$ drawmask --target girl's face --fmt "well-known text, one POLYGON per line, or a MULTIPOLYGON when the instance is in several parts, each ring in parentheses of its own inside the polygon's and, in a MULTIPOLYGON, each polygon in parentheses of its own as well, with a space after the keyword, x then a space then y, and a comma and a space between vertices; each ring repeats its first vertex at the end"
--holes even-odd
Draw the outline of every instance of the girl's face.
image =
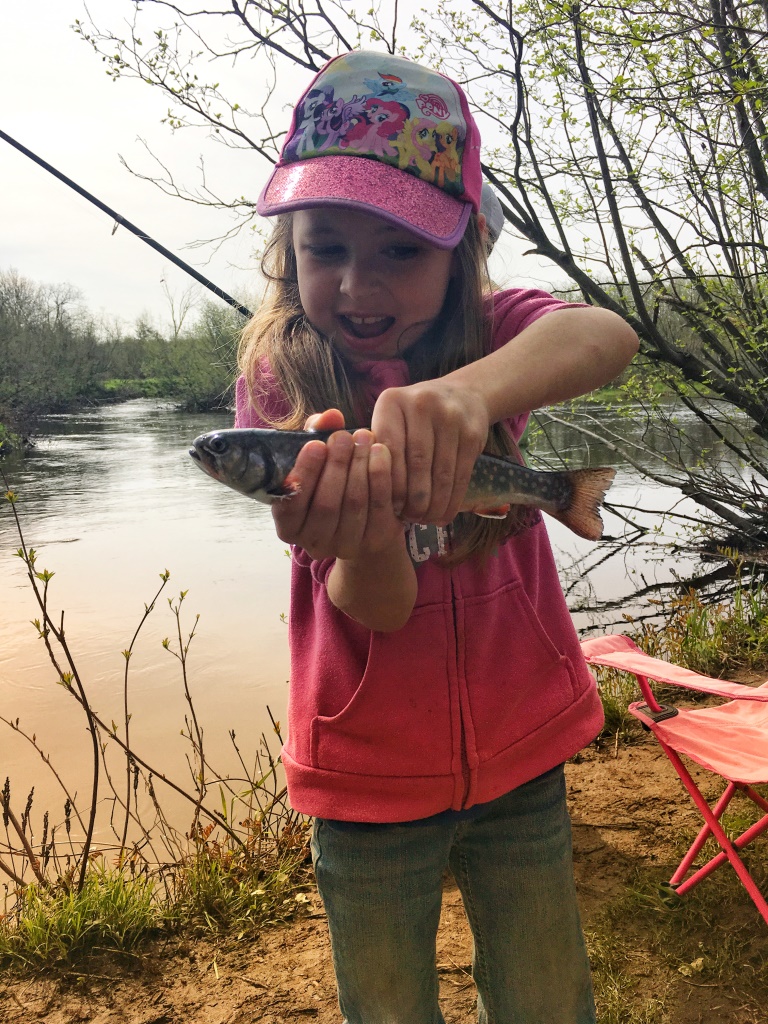
POLYGON ((370 359, 385 359, 400 355, 421 337, 441 312, 454 268, 453 251, 436 248, 405 229, 392 225, 376 216, 340 208, 315 208, 296 212, 293 216, 293 235, 301 303, 310 322, 331 340, 338 350, 352 362, 370 359))

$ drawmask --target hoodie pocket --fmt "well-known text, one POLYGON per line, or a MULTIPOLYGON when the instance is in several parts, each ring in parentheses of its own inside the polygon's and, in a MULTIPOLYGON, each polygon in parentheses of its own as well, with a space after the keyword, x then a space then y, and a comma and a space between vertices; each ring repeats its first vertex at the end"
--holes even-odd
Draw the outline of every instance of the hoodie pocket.
POLYGON ((450 774, 452 758, 452 726, 449 691, 455 684, 455 648, 449 611, 438 605, 416 608, 405 628, 393 633, 372 633, 365 672, 353 696, 340 712, 330 717, 318 715, 311 721, 311 763, 315 768, 376 776, 412 776, 450 774))
MULTIPOLYGON (((481 761, 491 758, 547 723, 571 705, 578 690, 578 684, 572 663, 548 634, 520 583, 516 582, 489 595, 467 599, 462 603, 463 625, 463 662, 476 750, 481 761)), ((572 631, 573 627, 568 619, 562 625, 572 631)))

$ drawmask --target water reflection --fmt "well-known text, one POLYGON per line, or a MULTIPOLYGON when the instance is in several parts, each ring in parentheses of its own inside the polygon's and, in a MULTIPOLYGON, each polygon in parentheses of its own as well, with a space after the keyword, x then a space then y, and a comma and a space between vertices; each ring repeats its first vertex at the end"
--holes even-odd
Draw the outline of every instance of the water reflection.
MULTIPOLYGON (((228 415, 183 415, 151 402, 140 401, 47 420, 37 452, 10 472, 27 545, 38 549, 38 567, 55 571, 48 597, 56 619, 64 608, 66 634, 93 704, 106 721, 122 722, 123 654, 164 569, 171 572, 171 581, 142 632, 130 664, 132 728, 149 760, 168 770, 185 772, 184 747, 178 737, 185 713, 178 663, 162 647, 164 637, 173 637, 176 625, 165 597, 189 591, 183 605, 184 630, 190 630, 198 612, 201 618, 190 651, 190 679, 200 717, 205 721, 212 758, 219 749, 226 769, 229 757, 228 729, 236 726, 244 746, 267 725, 266 704, 284 720, 288 669, 285 615, 288 607, 288 562, 267 509, 214 484, 199 472, 186 453, 190 440, 200 432, 232 423, 228 415)), ((87 738, 81 713, 60 686, 30 620, 39 616, 21 561, 12 555, 20 543, 7 506, 0 517, 0 573, 3 613, 0 619, 0 707, 5 718, 20 718, 62 765, 87 765, 87 738)), ((27 744, 13 734, 0 734, 1 769, 20 789, 34 783, 46 787, 27 744)))

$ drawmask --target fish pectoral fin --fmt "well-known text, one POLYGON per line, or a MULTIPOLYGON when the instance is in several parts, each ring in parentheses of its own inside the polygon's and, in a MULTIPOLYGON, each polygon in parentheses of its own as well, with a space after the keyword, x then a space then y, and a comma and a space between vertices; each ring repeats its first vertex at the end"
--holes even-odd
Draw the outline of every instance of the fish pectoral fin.
POLYGON ((499 520, 505 519, 510 511, 511 506, 508 502, 507 504, 492 507, 482 508, 476 508, 472 509, 475 515, 488 519, 499 520))
POLYGON ((284 478, 281 485, 270 492, 274 497, 284 498, 292 496, 296 494, 300 491, 300 484, 297 478, 290 474, 284 478))

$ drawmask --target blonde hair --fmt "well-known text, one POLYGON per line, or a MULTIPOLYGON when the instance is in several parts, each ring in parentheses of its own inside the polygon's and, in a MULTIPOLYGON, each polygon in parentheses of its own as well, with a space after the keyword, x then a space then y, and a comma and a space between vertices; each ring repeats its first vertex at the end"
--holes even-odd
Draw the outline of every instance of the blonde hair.
MULTIPOLYGON (((262 270, 268 282, 263 304, 242 332, 239 349, 239 366, 246 379, 251 404, 268 423, 281 429, 302 429, 307 416, 331 408, 341 409, 346 423, 361 426, 369 423, 372 410, 361 375, 308 320, 301 305, 290 214, 279 215, 262 258, 262 270), (270 415, 268 397, 272 382, 264 383, 265 367, 287 400, 290 413, 278 419, 270 415)), ((455 252, 457 270, 451 279, 440 315, 424 334, 402 353, 413 383, 443 376, 486 355, 490 351, 493 327, 489 297, 491 289, 487 266, 486 244, 475 217, 472 213, 465 233, 455 252)), ((503 540, 531 524, 531 511, 515 507, 504 520, 490 520, 462 513, 455 524, 452 552, 440 559, 443 565, 458 564, 472 555, 489 556, 503 540)), ((516 445, 503 423, 491 425, 485 450, 493 454, 520 456, 516 445)))

